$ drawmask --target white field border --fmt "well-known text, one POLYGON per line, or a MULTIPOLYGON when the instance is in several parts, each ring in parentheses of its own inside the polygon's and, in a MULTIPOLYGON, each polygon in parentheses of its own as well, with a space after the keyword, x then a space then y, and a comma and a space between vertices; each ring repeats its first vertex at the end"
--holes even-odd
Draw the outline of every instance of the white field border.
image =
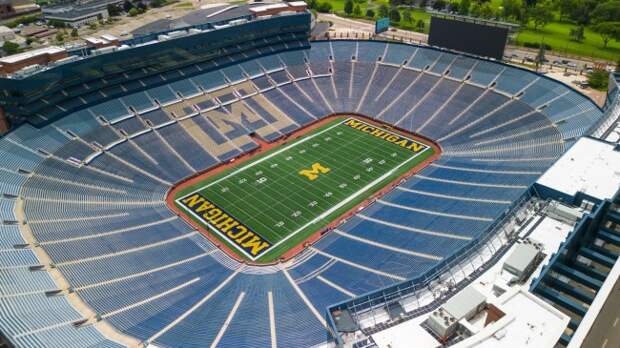
POLYGON ((274 249, 293 236, 297 234, 311 225, 316 223, 356 198, 393 174, 396 171, 433 147, 389 130, 383 127, 378 127, 353 117, 350 117, 321 131, 282 148, 258 160, 241 167, 227 175, 197 189, 175 200, 178 205, 208 227, 241 252, 253 261, 255 261, 274 249), (180 201, 190 196, 248 169, 289 149, 305 142, 328 131, 349 121, 354 120, 365 124, 372 127, 379 128, 386 132, 422 145, 427 147, 408 159, 402 162, 348 197, 317 216, 313 219, 274 244, 263 254, 257 257, 253 257, 244 250, 224 236, 213 226, 205 221, 194 212, 183 205, 180 201))

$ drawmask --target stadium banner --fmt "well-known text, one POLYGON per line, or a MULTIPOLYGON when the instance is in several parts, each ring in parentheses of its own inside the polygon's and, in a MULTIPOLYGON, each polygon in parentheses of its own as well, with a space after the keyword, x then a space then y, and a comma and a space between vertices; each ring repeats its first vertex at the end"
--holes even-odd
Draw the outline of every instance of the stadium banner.
POLYGON ((382 18, 375 21, 375 34, 378 34, 383 32, 388 31, 390 24, 390 19, 386 17, 387 18, 382 18))
POLYGON ((271 249, 273 245, 267 240, 216 205, 198 192, 194 192, 187 195, 176 200, 179 205, 193 216, 231 244, 249 258, 254 261, 271 249))
POLYGON ((429 146, 411 139, 375 126, 354 118, 349 118, 343 122, 343 124, 352 128, 382 139, 389 142, 412 151, 415 153, 419 153, 424 151, 429 148, 429 146))

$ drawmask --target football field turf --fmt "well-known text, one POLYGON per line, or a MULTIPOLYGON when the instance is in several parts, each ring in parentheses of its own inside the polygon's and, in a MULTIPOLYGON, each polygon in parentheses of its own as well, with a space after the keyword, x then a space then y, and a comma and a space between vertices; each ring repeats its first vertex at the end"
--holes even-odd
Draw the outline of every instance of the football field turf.
POLYGON ((434 148, 420 141, 409 138, 382 127, 352 117, 337 119, 295 140, 267 151, 243 163, 208 177, 178 191, 174 197, 176 205, 182 213, 197 223, 226 244, 240 256, 257 262, 269 262, 277 259, 287 251, 326 226, 331 222, 434 154, 434 148))

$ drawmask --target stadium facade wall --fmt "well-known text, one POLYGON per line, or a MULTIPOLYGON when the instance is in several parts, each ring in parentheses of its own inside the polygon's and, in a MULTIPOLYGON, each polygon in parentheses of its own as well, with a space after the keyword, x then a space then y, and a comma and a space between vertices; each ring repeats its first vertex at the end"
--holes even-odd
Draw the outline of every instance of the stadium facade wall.
MULTIPOLYGON (((82 108, 147 88, 135 82, 138 78, 143 79, 168 72, 175 72, 181 68, 200 63, 211 61, 243 52, 250 58, 257 58, 261 53, 257 49, 265 46, 297 40, 306 41, 310 33, 310 12, 276 16, 269 19, 258 19, 242 24, 154 43, 157 33, 128 43, 140 45, 106 54, 98 55, 57 66, 22 79, 0 78, 0 105, 5 111, 11 122, 16 123, 27 121, 37 126, 46 123, 29 118, 29 116, 40 113, 43 119, 57 118, 74 110, 55 110, 46 112, 51 104, 57 104, 89 94, 88 103, 78 107, 82 108), (97 92, 105 86, 106 90, 105 96, 97 92), (90 89, 83 88, 85 84, 96 86, 90 89), (120 84, 134 82, 129 87, 120 84), (41 103, 40 99, 46 99, 49 103, 41 103)), ((150 88, 190 77, 176 73, 171 79, 161 80, 147 86, 150 88)), ((82 55, 88 52, 75 52, 74 55, 82 55)), ((212 64, 212 68, 223 68, 212 64)), ((208 71, 203 69, 200 73, 208 71)))

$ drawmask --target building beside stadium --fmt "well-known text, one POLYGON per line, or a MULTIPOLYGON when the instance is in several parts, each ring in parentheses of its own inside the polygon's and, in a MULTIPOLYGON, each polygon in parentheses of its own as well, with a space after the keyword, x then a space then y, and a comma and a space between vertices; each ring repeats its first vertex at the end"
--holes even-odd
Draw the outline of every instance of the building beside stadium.
POLYGON ((508 347, 597 346, 614 343, 613 319, 617 314, 620 235, 619 146, 611 140, 618 127, 618 84, 614 75, 604 109, 571 87, 532 71, 445 48, 376 40, 309 41, 312 17, 302 2, 273 4, 227 5, 196 12, 178 20, 156 22, 135 31, 127 41, 111 36, 88 38, 82 47, 50 47, 0 59, 0 251, 0 334, 8 345, 19 347, 279 347, 407 347, 411 346, 508 347))

